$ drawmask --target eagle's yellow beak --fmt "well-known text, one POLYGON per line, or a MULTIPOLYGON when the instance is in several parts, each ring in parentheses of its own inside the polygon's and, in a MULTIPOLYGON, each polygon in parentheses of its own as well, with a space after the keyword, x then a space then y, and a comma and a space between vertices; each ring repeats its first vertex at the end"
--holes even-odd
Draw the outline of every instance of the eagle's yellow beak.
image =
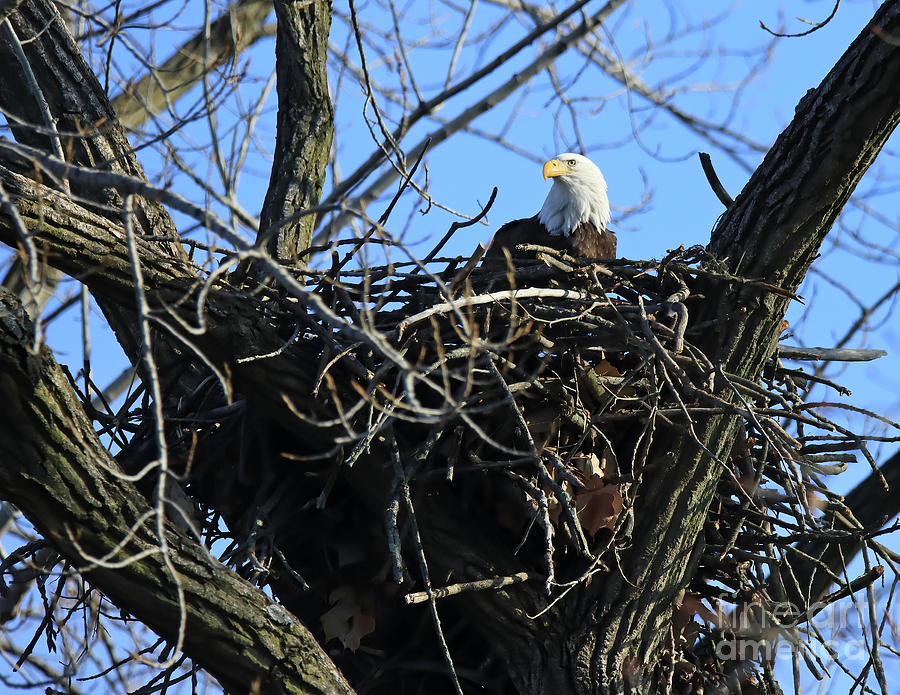
POLYGON ((568 174, 570 172, 568 167, 555 158, 546 162, 543 166, 543 177, 545 181, 549 178, 568 174))

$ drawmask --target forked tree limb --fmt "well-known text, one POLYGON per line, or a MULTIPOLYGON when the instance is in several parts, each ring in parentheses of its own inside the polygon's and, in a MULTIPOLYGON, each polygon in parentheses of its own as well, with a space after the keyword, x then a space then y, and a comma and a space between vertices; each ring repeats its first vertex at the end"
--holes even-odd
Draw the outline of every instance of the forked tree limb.
MULTIPOLYGON (((526 683, 533 692, 559 692, 561 683, 571 692, 620 691, 626 688, 626 673, 635 689, 648 689, 678 594, 690 578, 702 545, 702 524, 736 431, 735 418, 722 416, 695 422, 696 440, 672 431, 652 456, 637 496, 631 545, 619 551, 620 566, 606 575, 596 576, 586 588, 571 592, 555 616, 572 624, 552 626, 564 637, 551 644, 535 638, 526 613, 510 604, 530 590, 527 583, 496 594, 478 593, 496 649, 513 655, 519 683, 526 683)), ((718 226, 710 246, 730 270, 790 289, 797 287, 839 210, 897 122, 900 61, 897 48, 866 31, 851 46, 824 83, 799 105, 796 117, 718 226)), ((753 380, 773 350, 787 300, 752 289, 710 284, 703 291, 706 299, 693 318, 698 321, 718 318, 719 333, 712 333, 703 348, 728 371, 753 380)), ((95 230, 89 224, 54 248, 77 271, 107 273, 109 260, 84 257, 85 250, 71 246, 71 241, 96 242, 95 230)), ((222 305, 207 305, 220 337, 234 345, 244 344, 245 319, 215 312, 228 306, 229 295, 237 312, 241 298, 224 286, 216 299, 222 305)), ((452 519, 435 499, 436 511, 419 510, 425 537, 453 533, 452 519)), ((286 392, 293 396, 307 394, 266 363, 258 371, 275 371, 279 383, 267 393, 259 390, 260 380, 247 395, 261 404, 286 392)), ((900 1, 886 3, 875 17, 882 32, 900 36, 900 1)), ((128 264, 122 267, 123 285, 117 289, 111 273, 105 289, 95 280, 97 291, 117 292, 128 303, 128 264)), ((116 268, 124 255, 121 236, 111 235, 108 251, 116 268)), ((184 270, 172 263, 160 269, 160 278, 184 270)), ((166 281, 146 288, 150 296, 171 287, 166 281)), ((57 231, 44 227, 39 234, 51 236, 57 231)), ((504 574, 516 573, 520 567, 502 568, 504 574)), ((53 218, 60 227, 70 223, 61 218, 53 218)), ((289 354, 283 363, 290 373, 289 354)))
MULTIPOLYGON (((253 406, 289 427, 298 438, 307 437, 309 451, 328 442, 328 431, 299 422, 292 411, 308 405, 302 402, 303 395, 310 394, 318 363, 315 350, 304 355, 305 344, 300 343, 269 359, 241 362, 235 358, 248 354, 263 354, 284 341, 268 314, 265 297, 217 284, 210 289, 204 308, 207 332, 190 337, 208 359, 231 377, 235 387, 252 400, 253 406), (285 405, 285 394, 295 401, 290 408, 285 405)), ((132 310, 134 299, 131 270, 125 247, 125 235, 122 226, 84 208, 56 191, 0 167, 0 182, 15 201, 20 215, 52 262, 69 274, 81 275, 91 291, 132 310)), ((435 566, 473 580, 523 571, 523 566, 507 549, 476 529, 455 502, 442 497, 431 500, 418 511, 435 566)), ((506 655, 519 673, 527 672, 526 645, 535 643, 536 635, 554 631, 552 615, 535 622, 527 616, 543 604, 539 590, 519 587, 516 592, 478 592, 465 608, 494 640, 499 653, 506 655)), ((173 261, 152 245, 138 242, 145 297, 163 315, 174 310, 186 322, 195 322, 194 299, 198 286, 193 266, 173 261)), ((363 497, 373 508, 386 503, 393 485, 389 472, 376 462, 382 450, 373 443, 370 462, 361 461, 348 472, 350 482, 363 492, 363 497)), ((0 240, 12 245, 17 239, 8 219, 0 215, 0 240)), ((83 439, 68 421, 55 425, 66 441, 77 442, 83 439)), ((43 515, 53 510, 23 506, 22 510, 40 526, 43 515)), ((0 437, 17 438, 19 426, 7 420, 0 437)), ((15 457, 0 456, 0 477, 18 475, 4 464, 15 457)), ((340 364, 330 370, 342 390, 350 392, 349 386, 340 384, 340 364)), ((43 398, 43 394, 15 396, 24 403, 43 398)), ((563 682, 567 674, 557 671, 551 674, 554 684, 563 682)), ((109 528, 110 543, 116 542, 118 529, 109 528)), ((25 504, 25 493, 10 498, 18 504, 25 504)), ((92 475, 83 477, 89 487, 97 487, 92 475)), ((90 577, 102 591, 107 587, 96 576, 90 577)), ((309 410, 309 418, 314 421, 322 414, 309 410)), ((0 375, 8 368, 0 364, 0 375)), ((173 544, 173 554, 181 551, 173 544)))

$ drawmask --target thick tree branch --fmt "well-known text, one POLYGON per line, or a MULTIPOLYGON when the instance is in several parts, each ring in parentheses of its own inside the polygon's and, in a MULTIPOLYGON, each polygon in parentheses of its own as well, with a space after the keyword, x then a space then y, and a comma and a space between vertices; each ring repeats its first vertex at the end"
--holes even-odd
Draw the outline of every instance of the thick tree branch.
MULTIPOLYGON (((253 399, 253 405, 290 428, 302 440, 305 453, 333 446, 332 432, 297 418, 296 411, 303 408, 311 422, 327 416, 320 403, 295 398, 288 408, 282 395, 309 394, 317 375, 321 346, 308 340, 295 343, 274 358, 241 362, 243 356, 268 353, 284 344, 284 315, 263 296, 244 293, 223 283, 212 284, 203 304, 206 331, 188 336, 208 361, 229 377, 235 388, 253 399)), ((135 299, 122 226, 23 176, 0 168, 0 181, 16 203, 19 214, 52 264, 84 281, 91 290, 130 309, 135 299)), ((509 591, 481 593, 465 597, 461 608, 472 616, 472 623, 483 629, 519 679, 540 682, 534 673, 536 663, 530 651, 540 641, 560 645, 566 621, 556 620, 554 611, 535 622, 527 617, 543 607, 544 598, 538 587, 525 586, 509 591), (538 631, 553 636, 546 640, 534 640, 538 631)), ((441 494, 420 507, 420 523, 435 567, 456 577, 476 579, 522 571, 523 566, 505 547, 478 531, 452 498, 441 494)), ((160 317, 196 324, 196 298, 202 284, 193 265, 174 261, 138 238, 145 295, 160 317)), ((392 474, 380 463, 388 456, 381 445, 372 444, 372 453, 346 472, 350 482, 373 510, 383 510, 391 498, 394 482, 392 474)), ((0 217, 0 240, 15 244, 15 232, 5 217, 0 217)), ((344 371, 338 363, 330 372, 342 394, 350 388, 340 380, 344 371)), ((542 675, 545 682, 559 684, 566 671, 557 670, 542 675)), ((561 646, 555 656, 565 658, 561 646)), ((242 502, 230 500, 237 509, 242 502)))
MULTIPOLYGON (((0 70, 0 107, 10 123, 13 134, 20 141, 52 154, 58 154, 53 142, 61 142, 62 155, 72 164, 120 173, 145 180, 144 172, 93 71, 83 58, 67 26, 54 6, 45 0, 26 0, 9 18, 21 47, 13 45, 15 39, 6 33, 0 43, 0 61, 9 66, 17 64, 19 51, 23 52, 36 84, 30 84, 23 69, 0 70), (49 111, 49 124, 42 103, 49 111)), ((152 244, 173 259, 184 261, 187 257, 185 250, 176 240, 178 235, 173 222, 164 206, 157 201, 135 197, 135 233, 156 238, 152 244)), ((95 297, 128 357, 135 362, 140 348, 133 315, 100 294, 95 297)), ((97 212, 118 219, 123 196, 113 187, 98 188, 73 186, 72 193, 97 204, 97 212)))
MULTIPOLYGON (((76 165, 94 167, 145 179, 143 170, 115 116, 107 97, 89 65, 85 62, 67 26, 53 5, 42 0, 27 0, 10 18, 43 98, 47 104, 67 161, 76 165)), ((10 121, 13 133, 18 140, 53 154, 55 150, 50 143, 51 134, 34 95, 20 69, 0 70, 0 106, 10 121)), ((156 201, 142 201, 136 219, 139 234, 176 238, 177 234, 166 209, 156 201)), ((117 217, 122 198, 114 188, 78 190, 77 186, 73 192, 108 208, 117 217)), ((9 40, 0 42, 0 58, 4 65, 16 65, 15 51, 9 40)), ((185 257, 184 249, 176 243, 156 242, 174 257, 185 257)))
MULTIPOLYGON (((321 347, 316 341, 298 341, 276 356, 260 360, 240 361, 241 357, 271 352, 284 344, 285 315, 264 296, 244 293, 219 281, 211 286, 203 304, 206 331, 188 336, 204 357, 232 382, 234 387, 252 399, 253 406, 290 428, 307 453, 333 446, 333 436, 343 434, 311 424, 329 415, 313 398, 306 401, 296 398, 310 393, 318 372, 321 347), (298 420, 296 411, 304 409, 310 421, 298 420), (294 397, 289 408, 282 396, 294 397)), ((131 310, 134 300, 132 277, 122 226, 83 207, 55 191, 0 166, 0 182, 15 201, 20 216, 51 263, 85 282, 94 293, 101 294, 131 310)), ((524 566, 505 547, 480 532, 452 498, 443 495, 430 500, 420 508, 421 527, 436 568, 453 576, 476 579, 522 571, 524 566)), ((557 644, 561 638, 555 629, 568 623, 554 620, 554 612, 535 622, 527 617, 542 608, 544 599, 537 586, 499 592, 486 592, 466 597, 462 609, 473 616, 472 622, 484 629, 516 674, 528 674, 535 666, 528 650, 534 647, 536 630, 554 635, 548 642, 557 644)), ((152 245, 137 239, 146 298, 160 317, 197 324, 196 299, 202 285, 195 266, 168 258, 152 245)), ((383 510, 391 498, 395 482, 390 471, 381 464, 388 457, 382 446, 373 442, 371 454, 345 472, 350 482, 372 510, 383 510)), ((0 240, 15 244, 16 234, 6 217, 0 217, 0 240)), ((340 362, 329 370, 341 394, 349 391, 340 362)), ((228 500, 234 509, 243 509, 251 500, 228 500)), ((564 672, 546 674, 552 682, 558 682, 564 672)), ((248 496, 254 494, 252 483, 244 481, 248 496)), ((285 594, 292 594, 295 588, 290 582, 285 594)), ((216 480, 229 473, 214 472, 216 480)))
MULTIPOLYGON (((535 692, 624 690, 625 674, 631 674, 638 690, 651 683, 673 609, 702 552, 702 525, 736 429, 734 418, 724 416, 694 421, 692 433, 661 427, 650 465, 639 472, 631 542, 616 548, 617 567, 570 591, 554 610, 533 622, 529 617, 546 597, 529 584, 458 599, 495 646, 513 665, 518 683, 535 692)), ((865 34, 848 50, 837 78, 828 77, 821 87, 831 106, 814 94, 801 103, 796 118, 722 222, 710 244, 730 270, 791 289, 799 283, 836 213, 898 119, 898 50, 865 34)), ((202 313, 206 330, 187 335, 207 360, 268 414, 289 425, 302 444, 326 440, 341 429, 322 431, 298 421, 281 397, 287 396, 300 408, 316 378, 322 354, 337 393, 347 391, 351 347, 330 354, 322 347, 330 332, 355 329, 326 322, 318 309, 290 303, 290 299, 248 296, 222 282, 212 282, 198 313, 196 302, 203 284, 194 267, 138 240, 146 295, 158 319, 195 325, 202 313), (266 354, 286 345, 286 349, 268 359, 241 361, 238 357, 266 354), (298 343, 290 337, 297 326, 306 332, 298 343), (309 337, 318 327, 322 342, 309 337)), ((119 221, 90 210, 22 176, 0 169, 0 178, 50 262, 80 275, 92 289, 131 310, 133 302, 132 274, 119 221)), ((709 284, 701 288, 706 303, 691 314, 695 322, 717 319, 718 333, 710 332, 704 349, 730 372, 755 380, 773 348, 787 300, 750 286, 709 284)), ((433 567, 453 574, 454 581, 519 572, 523 567, 467 524, 455 490, 448 485, 417 505, 417 514, 433 567)), ((342 473, 381 510, 399 483, 384 464, 389 452, 373 437, 367 456, 342 473)), ((365 358, 375 368, 357 383, 379 386, 373 371, 387 362, 376 346, 365 358)), ((879 13, 882 30, 898 35, 895 1, 879 13)), ((0 219, 0 238, 15 245, 17 237, 5 217, 0 219)), ((732 396, 719 374, 717 396, 724 400, 732 396)), ((284 216, 281 211, 269 221, 274 225, 284 216)))
MULTIPOLYGON (((798 104, 796 115, 714 231, 709 248, 734 272, 793 290, 799 285, 843 204, 900 119, 900 47, 880 39, 867 27, 848 49, 827 77, 798 104)), ((572 636, 574 641, 581 640, 604 687, 616 692, 624 687, 621 675, 637 664, 653 663, 678 596, 692 572, 702 545, 702 523, 737 430, 735 417, 717 416, 693 424, 694 435, 672 434, 671 445, 658 449, 650 465, 653 480, 641 486, 635 512, 634 544, 623 558, 622 573, 612 573, 598 592, 591 629, 572 636)), ((755 380, 773 350, 788 300, 749 287, 724 291, 711 284, 700 289, 707 298, 703 309, 694 321, 716 318, 719 333, 710 335, 704 350, 728 372, 755 380)), ((900 1, 886 2, 871 22, 888 35, 900 35, 900 1)), ((646 670, 634 676, 639 681, 653 678, 646 670)), ((723 387, 723 399, 733 395, 723 387)))
POLYGON ((319 202, 333 136, 333 108, 327 84, 326 55, 331 17, 331 3, 300 0, 275 0, 275 6, 278 25, 276 39, 276 62, 278 99, 279 103, 275 154, 270 181, 261 216, 259 241, 266 240, 265 246, 272 257, 284 263, 292 264, 301 263, 299 253, 310 246, 315 215, 296 215, 319 202))
POLYGON ((165 525, 167 557, 163 557, 153 511, 134 486, 117 475, 117 466, 101 444, 61 369, 46 348, 37 355, 31 351, 31 332, 18 302, 6 291, 0 292, 0 398, 16 406, 7 413, 5 426, 0 429, 0 487, 5 498, 15 504, 48 539, 105 594, 173 644, 179 641, 178 627, 182 619, 178 596, 183 591, 185 626, 183 636, 184 651, 217 678, 224 687, 234 692, 314 693, 352 693, 351 688, 309 632, 286 611, 208 555, 206 550, 169 524, 165 525))
MULTIPOLYGON (((289 304, 286 310, 264 296, 245 293, 220 281, 212 282, 198 308, 199 293, 206 287, 195 266, 184 259, 173 259, 151 242, 137 239, 146 296, 159 319, 189 340, 235 389, 258 396, 258 404, 276 420, 295 428, 312 430, 322 443, 323 430, 301 423, 279 395, 285 393, 308 394, 315 379, 319 345, 310 342, 294 345, 272 358, 242 361, 243 357, 268 354, 286 343, 285 326, 293 323, 294 311, 289 304), (190 333, 182 327, 198 325, 198 314, 203 316, 205 331, 190 333)), ((0 166, 0 181, 15 204, 19 215, 49 263, 85 283, 93 293, 127 313, 134 312, 133 281, 122 224, 85 208, 64 195, 0 166)), ((14 247, 18 242, 15 228, 6 215, 0 215, 0 241, 14 247)), ((182 362, 191 352, 174 336, 169 336, 182 362)), ((301 321, 306 310, 297 308, 296 318, 301 321)), ((297 403, 295 407, 304 411, 310 403, 297 403)))
POLYGON ((860 180, 900 120, 897 45, 884 39, 872 29, 876 26, 887 35, 897 35, 899 7, 897 2, 887 1, 818 87, 809 91, 796 107, 796 114, 714 230, 709 248, 733 270, 746 276, 757 277, 793 291, 799 286, 821 243, 860 180))

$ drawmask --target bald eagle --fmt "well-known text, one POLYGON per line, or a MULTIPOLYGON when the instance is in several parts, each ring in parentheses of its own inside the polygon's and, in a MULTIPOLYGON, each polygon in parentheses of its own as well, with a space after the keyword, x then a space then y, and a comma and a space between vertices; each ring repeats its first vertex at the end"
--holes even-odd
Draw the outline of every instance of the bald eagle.
POLYGON ((552 186, 539 212, 535 216, 506 223, 497 231, 487 251, 487 256, 501 256, 505 247, 513 254, 517 244, 532 243, 564 250, 574 255, 595 258, 614 258, 616 251, 616 237, 608 228, 610 213, 606 182, 600 170, 592 161, 580 154, 563 153, 543 165, 543 179, 553 178, 552 186))

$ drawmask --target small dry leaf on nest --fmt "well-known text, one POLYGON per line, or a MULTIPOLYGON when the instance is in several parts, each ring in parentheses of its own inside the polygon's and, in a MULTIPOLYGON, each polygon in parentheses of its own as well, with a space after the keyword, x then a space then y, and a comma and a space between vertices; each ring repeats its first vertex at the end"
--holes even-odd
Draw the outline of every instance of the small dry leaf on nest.
POLYGON ((354 652, 359 648, 361 639, 375 630, 375 619, 371 616, 364 613, 356 598, 356 594, 351 587, 344 585, 332 591, 328 598, 333 604, 332 608, 319 618, 325 632, 325 643, 336 638, 340 640, 344 647, 354 652))
MULTIPOLYGON (((600 457, 594 453, 573 456, 571 462, 584 485, 573 492, 576 512, 584 530, 593 535, 598 530, 604 527, 612 529, 624 503, 618 485, 606 484, 605 479, 614 476, 616 472, 615 460, 607 447, 600 457)), ((549 492, 547 496, 549 517, 552 523, 557 524, 561 515, 562 507, 554 492, 549 492)), ((566 480, 562 480, 561 487, 569 493, 573 494, 572 485, 566 480)))
MULTIPOLYGON (((604 357, 590 366, 589 370, 598 377, 604 377, 621 378, 624 374, 617 366, 604 357)), ((617 388, 606 385, 602 385, 598 388, 603 392, 607 392, 614 395, 619 398, 634 398, 637 394, 637 390, 632 386, 622 386, 617 388)), ((593 390, 589 382, 586 386, 589 390, 593 390)), ((581 377, 583 384, 584 376, 581 377)))
POLYGON ((672 627, 675 635, 682 637, 687 644, 691 645, 702 632, 702 626, 693 618, 697 616, 706 624, 719 627, 723 624, 722 616, 704 604, 701 596, 691 593, 686 593, 682 599, 681 603, 675 607, 673 614, 672 627))
POLYGON ((575 503, 579 521, 586 532, 592 535, 604 527, 612 529, 623 507, 624 501, 617 485, 605 483, 602 477, 598 475, 591 475, 585 482, 585 487, 575 495, 575 503))
POLYGON ((596 374, 600 376, 607 376, 620 377, 622 376, 622 372, 610 362, 604 358, 600 360, 600 361, 593 365, 593 369, 596 374))
POLYGON ((577 455, 572 457, 572 463, 580 473, 583 480, 588 480, 592 476, 599 476, 605 479, 613 477, 617 474, 617 468, 615 459, 608 447, 604 447, 603 453, 599 456, 595 453, 577 455))

